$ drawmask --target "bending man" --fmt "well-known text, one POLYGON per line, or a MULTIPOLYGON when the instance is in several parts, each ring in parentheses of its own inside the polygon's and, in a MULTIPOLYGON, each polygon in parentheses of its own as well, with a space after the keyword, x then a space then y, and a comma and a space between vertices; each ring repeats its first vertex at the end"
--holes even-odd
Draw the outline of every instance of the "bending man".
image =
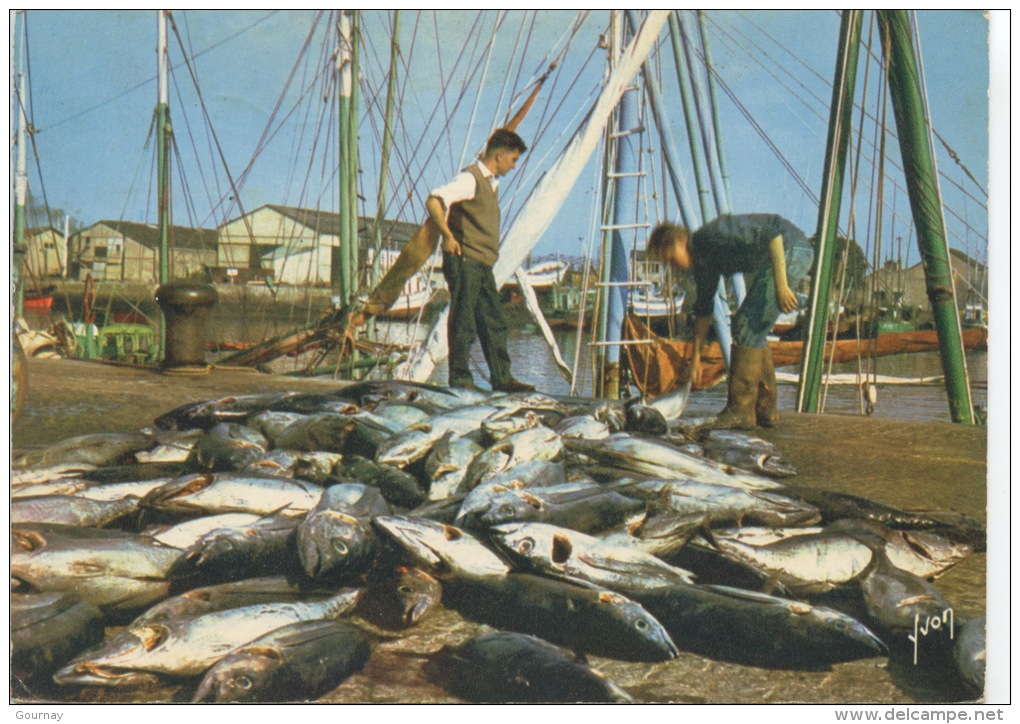
POLYGON ((693 273, 697 289, 693 351, 691 362, 692 383, 700 384, 701 351, 711 325, 714 300, 720 276, 743 272, 747 289, 746 298, 732 317, 731 328, 733 339, 728 377, 728 401, 713 425, 723 428, 752 429, 757 425, 772 427, 778 422, 776 377, 771 352, 766 339, 781 312, 793 312, 797 307, 797 298, 792 290, 809 271, 813 257, 813 249, 802 231, 786 219, 774 214, 722 215, 692 234, 686 227, 666 223, 656 226, 649 239, 647 252, 679 270, 693 273))

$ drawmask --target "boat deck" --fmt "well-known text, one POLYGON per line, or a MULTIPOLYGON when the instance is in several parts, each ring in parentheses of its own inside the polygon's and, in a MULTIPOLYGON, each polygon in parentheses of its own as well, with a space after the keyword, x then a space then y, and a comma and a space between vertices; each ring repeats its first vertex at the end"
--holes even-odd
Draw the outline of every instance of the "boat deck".
MULTIPOLYGON (((914 510, 951 510, 986 522, 987 429, 937 422, 910 422, 839 415, 811 415, 785 412, 778 428, 762 432, 797 469, 796 484, 864 496, 897 507, 914 510)), ((80 361, 31 359, 28 365, 28 389, 25 407, 11 431, 14 451, 43 446, 68 437, 95 432, 131 432, 151 423, 156 416, 184 403, 228 395, 285 390, 330 389, 343 382, 276 377, 245 370, 215 369, 202 376, 165 375, 153 370, 80 361)), ((839 664, 826 671, 778 671, 713 661, 683 653, 679 659, 665 664, 649 665, 594 659, 593 664, 641 700, 698 703, 816 702, 821 703, 895 703, 960 701, 960 691, 940 680, 882 658, 839 664)), ((479 628, 451 611, 439 610, 402 638, 381 643, 365 670, 323 699, 334 702, 441 702, 454 700, 420 676, 422 657, 449 643, 458 643, 479 628)), ((934 583, 961 619, 984 615, 986 595, 986 555, 974 554, 934 583)), ((127 692, 102 693, 100 701, 135 701, 127 692)), ((151 692, 149 701, 174 694, 151 692)))

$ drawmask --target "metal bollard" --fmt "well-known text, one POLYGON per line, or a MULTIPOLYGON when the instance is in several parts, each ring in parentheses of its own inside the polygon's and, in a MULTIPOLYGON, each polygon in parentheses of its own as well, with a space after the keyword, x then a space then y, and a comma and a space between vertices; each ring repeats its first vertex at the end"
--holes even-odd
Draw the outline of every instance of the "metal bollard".
POLYGON ((209 369, 205 357, 205 327, 208 310, 218 301, 218 295, 211 285, 182 282, 171 282, 158 288, 155 297, 166 319, 166 339, 162 367, 164 371, 185 371, 189 368, 209 369))

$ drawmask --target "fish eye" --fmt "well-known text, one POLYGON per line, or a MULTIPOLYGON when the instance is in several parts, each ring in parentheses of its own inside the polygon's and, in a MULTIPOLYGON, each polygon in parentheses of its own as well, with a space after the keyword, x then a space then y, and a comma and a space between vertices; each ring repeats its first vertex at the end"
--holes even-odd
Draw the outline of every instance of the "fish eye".
POLYGON ((244 690, 250 690, 253 686, 253 682, 251 678, 247 676, 242 675, 235 678, 234 682, 237 687, 244 690))
POLYGON ((402 585, 397 588, 397 591, 402 594, 411 594, 412 590, 410 586, 406 585, 402 585))
POLYGON ((518 543, 516 548, 519 553, 524 554, 530 553, 534 548, 534 540, 531 538, 525 538, 518 543))
POLYGON ((511 517, 514 515, 514 509, 510 504, 506 504, 499 507, 497 512, 502 516, 511 517))
POLYGON ((648 622, 643 619, 637 619, 634 624, 636 629, 639 631, 646 631, 649 627, 648 622))
POLYGON ((342 555, 346 555, 349 551, 347 544, 341 539, 334 539, 332 542, 332 546, 334 550, 338 553, 342 555))

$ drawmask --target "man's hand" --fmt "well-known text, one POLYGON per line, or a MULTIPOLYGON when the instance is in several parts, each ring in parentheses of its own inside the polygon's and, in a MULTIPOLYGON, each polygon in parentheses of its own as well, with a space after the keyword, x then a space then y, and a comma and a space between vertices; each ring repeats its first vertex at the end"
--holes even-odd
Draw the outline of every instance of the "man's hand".
POLYGON ((692 387, 699 388, 701 384, 702 372, 700 353, 696 351, 693 355, 690 361, 690 376, 692 387))
POLYGON ((776 289, 776 298, 777 304, 780 310, 785 313, 792 312, 798 308, 798 300, 792 290, 788 287, 782 287, 776 289))
POLYGON ((444 235, 441 246, 444 253, 459 255, 462 255, 461 247, 458 241, 452 235, 444 235))

